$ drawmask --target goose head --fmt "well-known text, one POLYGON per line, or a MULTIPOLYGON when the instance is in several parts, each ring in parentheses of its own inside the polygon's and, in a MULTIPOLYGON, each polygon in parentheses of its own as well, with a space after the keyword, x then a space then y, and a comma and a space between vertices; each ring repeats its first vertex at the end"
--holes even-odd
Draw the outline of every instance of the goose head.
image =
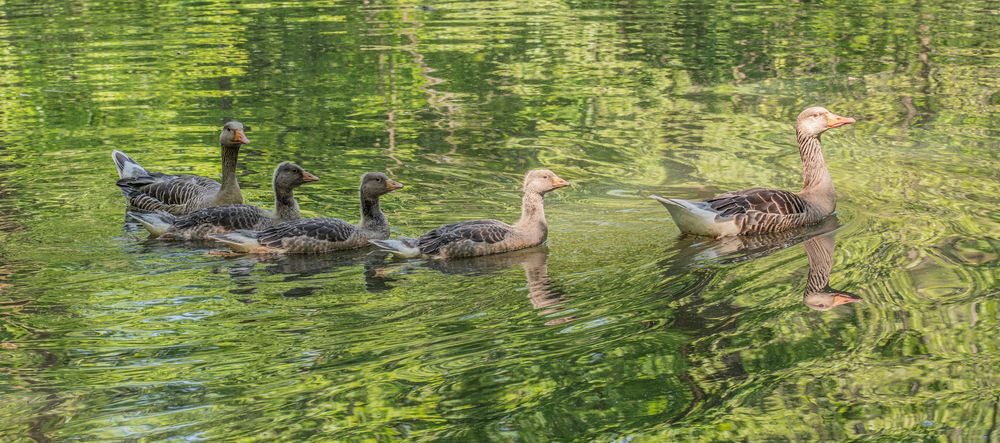
POLYGON ((817 292, 807 292, 803 298, 803 303, 811 309, 819 311, 826 311, 840 305, 851 303, 855 303, 863 301, 860 297, 844 292, 815 291, 817 292))
POLYGON ((796 128, 798 132, 813 136, 818 136, 827 130, 855 123, 855 119, 848 117, 844 117, 834 114, 823 107, 810 107, 801 112, 797 118, 796 123, 796 128))
POLYGON ((370 172, 363 175, 361 179, 361 186, 360 188, 362 196, 367 199, 376 198, 404 187, 402 184, 387 177, 386 174, 378 172, 370 172))
POLYGON ((274 171, 272 181, 275 190, 289 190, 297 187, 305 183, 319 181, 318 177, 308 172, 298 165, 294 163, 286 161, 279 164, 274 171))
POLYGON ((242 123, 235 121, 230 121, 224 124, 222 131, 220 134, 220 146, 227 148, 238 148, 243 144, 251 143, 245 134, 245 129, 242 123))
POLYGON ((526 192, 531 192, 539 194, 544 194, 550 191, 567 186, 571 183, 559 177, 551 171, 546 169, 530 170, 526 175, 523 184, 523 190, 526 192))

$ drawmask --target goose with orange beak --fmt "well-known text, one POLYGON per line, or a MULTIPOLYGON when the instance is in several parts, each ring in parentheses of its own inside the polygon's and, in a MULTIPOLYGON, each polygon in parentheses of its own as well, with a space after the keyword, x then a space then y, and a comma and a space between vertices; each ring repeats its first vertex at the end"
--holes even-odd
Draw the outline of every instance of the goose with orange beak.
POLYGON ((164 212, 176 215, 183 215, 205 208, 224 205, 243 204, 243 198, 237 179, 237 163, 240 147, 250 142, 246 136, 244 125, 236 120, 225 123, 219 137, 222 161, 222 183, 207 177, 183 174, 177 175, 149 172, 126 154, 118 150, 112 151, 112 158, 118 171, 119 179, 116 183, 128 201, 129 209, 134 209, 151 212, 164 212))
POLYGON ((655 195, 650 196, 666 207, 682 233, 720 238, 726 236, 771 233, 817 223, 834 212, 836 205, 836 192, 821 150, 820 136, 827 130, 855 123, 855 119, 834 114, 823 107, 810 107, 801 112, 796 120, 796 132, 803 169, 803 189, 796 193, 777 189, 757 188, 724 193, 704 201, 692 201, 676 198, 667 198, 655 195))
POLYGON ((571 185, 567 181, 559 177, 550 170, 540 169, 529 171, 526 175, 523 182, 522 212, 519 221, 511 225, 497 220, 473 220, 444 225, 428 232, 417 238, 402 238, 395 240, 372 240, 371 243, 398 256, 408 258, 423 256, 438 259, 443 259, 480 256, 501 253, 538 246, 547 240, 548 227, 544 212, 544 195, 548 192, 571 185))
POLYGON ((380 208, 380 197, 399 189, 404 188, 402 184, 379 172, 370 172, 362 175, 360 187, 361 218, 357 225, 337 218, 315 218, 301 219, 279 223, 258 231, 242 230, 221 234, 210 234, 209 238, 222 243, 237 252, 271 254, 314 254, 353 249, 370 246, 369 241, 375 239, 387 239, 389 235, 389 222, 380 208))

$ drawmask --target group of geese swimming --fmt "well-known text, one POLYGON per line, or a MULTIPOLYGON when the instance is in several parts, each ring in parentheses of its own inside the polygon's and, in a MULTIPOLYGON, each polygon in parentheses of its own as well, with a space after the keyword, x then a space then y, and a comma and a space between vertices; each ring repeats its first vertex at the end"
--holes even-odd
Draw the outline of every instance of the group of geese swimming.
MULTIPOLYGON (((117 184, 128 201, 127 216, 143 225, 155 238, 165 240, 214 240, 237 252, 259 253, 313 254, 375 246, 405 258, 420 257, 443 259, 489 255, 533 247, 545 243, 548 229, 544 211, 544 194, 570 184, 548 169, 530 170, 524 177, 521 217, 514 225, 495 220, 473 220, 443 225, 416 238, 390 239, 389 223, 379 204, 379 198, 404 186, 380 172, 367 172, 360 179, 361 219, 356 225, 336 218, 302 218, 294 194, 294 188, 319 179, 293 162, 281 162, 273 172, 274 211, 244 203, 236 176, 236 165, 240 147, 250 142, 241 123, 232 120, 224 125, 220 137, 222 156, 222 182, 196 175, 178 175, 150 172, 123 152, 116 150, 111 153, 119 175, 117 184)), ((821 151, 820 135, 827 130, 854 123, 854 119, 836 115, 821 107, 810 107, 798 115, 795 128, 803 167, 804 188, 797 193, 774 189, 758 188, 723 193, 704 202, 651 196, 665 206, 683 233, 719 238, 729 236, 773 233, 818 223, 834 213, 836 200, 833 184, 821 151)))

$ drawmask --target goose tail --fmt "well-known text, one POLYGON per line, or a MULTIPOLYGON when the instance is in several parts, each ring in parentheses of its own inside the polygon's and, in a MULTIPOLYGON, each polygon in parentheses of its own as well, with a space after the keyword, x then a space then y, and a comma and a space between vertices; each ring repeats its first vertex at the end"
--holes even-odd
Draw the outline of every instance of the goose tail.
POLYGON ((143 213, 128 211, 125 216, 138 222, 150 233, 152 237, 157 237, 161 236, 167 232, 176 220, 176 216, 165 212, 143 213))
POLYGON ((144 168, 122 151, 116 150, 112 150, 112 158, 114 162, 120 179, 128 179, 150 174, 144 168))
POLYGON ((651 194, 650 198, 658 201, 665 206, 670 213, 675 223, 682 232, 692 234, 718 237, 736 234, 735 226, 731 220, 717 220, 718 213, 705 202, 692 202, 687 200, 672 198, 667 198, 651 194))
POLYGON ((241 230, 227 233, 215 234, 209 234, 209 238, 224 244, 234 251, 248 253, 257 252, 262 248, 257 239, 257 232, 241 230))
POLYGON ((412 258, 420 256, 421 252, 417 244, 416 239, 404 237, 402 237, 397 240, 388 239, 384 240, 370 240, 368 241, 382 250, 387 251, 399 257, 406 258, 412 258))

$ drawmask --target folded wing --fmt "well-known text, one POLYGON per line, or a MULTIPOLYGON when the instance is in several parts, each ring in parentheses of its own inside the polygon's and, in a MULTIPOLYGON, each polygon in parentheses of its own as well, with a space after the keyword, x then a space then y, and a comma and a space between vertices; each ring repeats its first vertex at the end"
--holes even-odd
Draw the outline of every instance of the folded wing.
POLYGON ((510 236, 513 232, 512 227, 502 222, 494 220, 476 220, 456 223, 442 226, 427 233, 419 238, 418 246, 423 254, 433 255, 438 253, 442 247, 461 241, 490 244, 502 241, 510 236))

